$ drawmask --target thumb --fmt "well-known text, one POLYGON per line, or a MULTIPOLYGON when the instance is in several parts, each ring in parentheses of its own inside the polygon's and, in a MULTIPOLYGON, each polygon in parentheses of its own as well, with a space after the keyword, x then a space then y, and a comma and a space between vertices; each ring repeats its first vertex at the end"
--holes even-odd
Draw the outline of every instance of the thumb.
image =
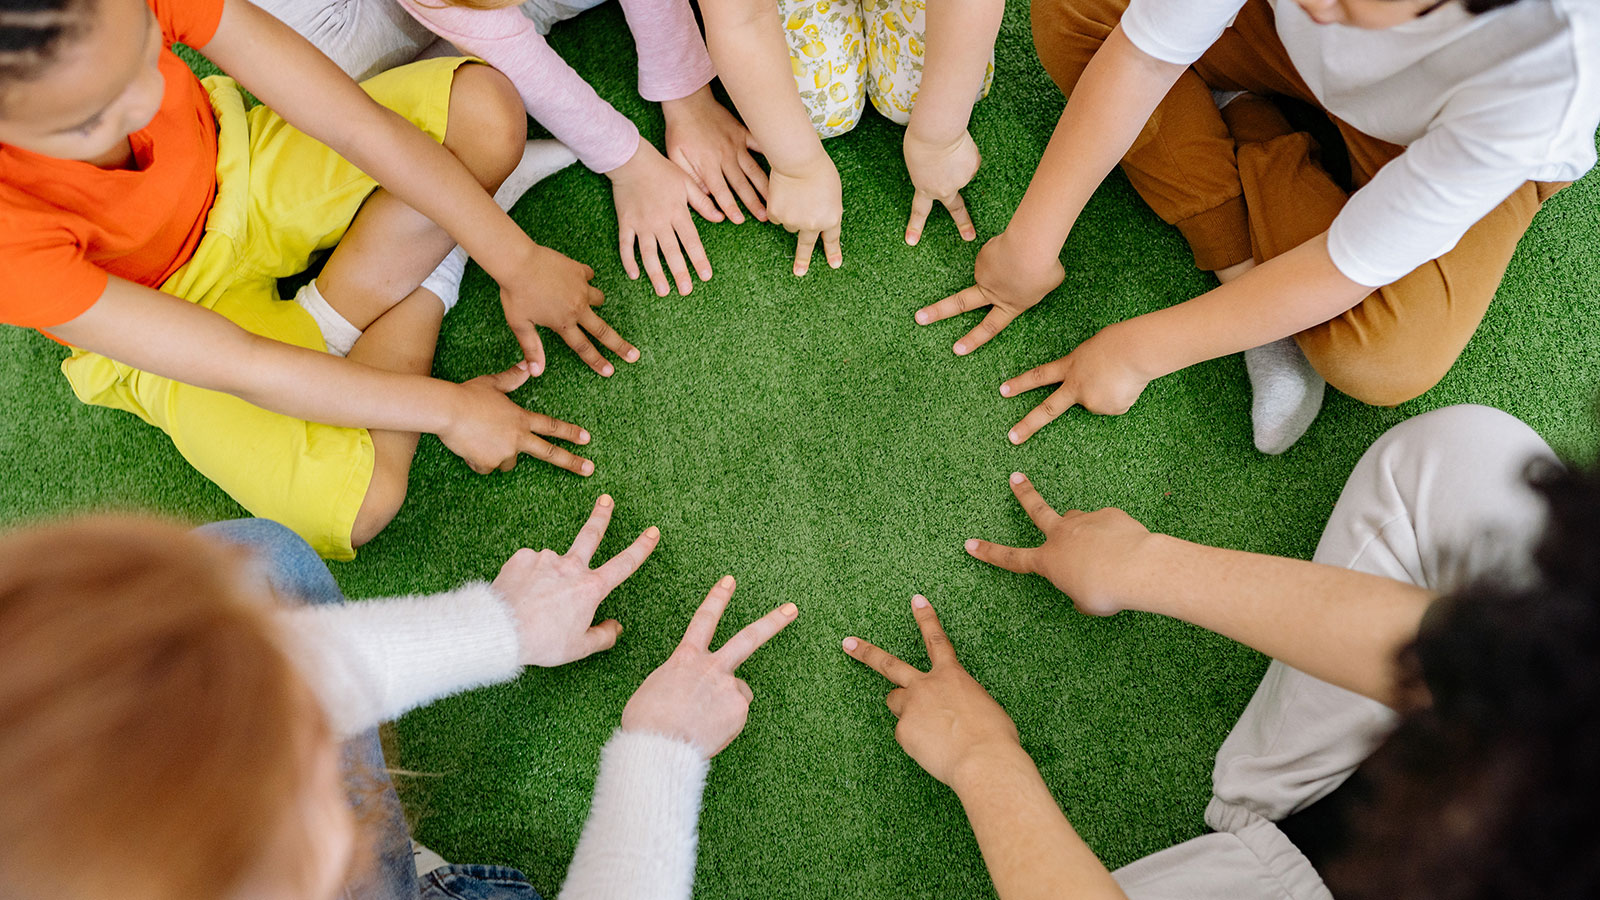
POLYGON ((544 373, 546 362, 544 350, 537 326, 530 321, 522 331, 514 329, 515 335, 524 354, 524 359, 527 364, 526 375, 535 377, 544 373))
POLYGON ((609 619, 587 629, 582 638, 581 644, 586 656, 611 649, 617 642, 623 629, 619 621, 614 619, 609 619))

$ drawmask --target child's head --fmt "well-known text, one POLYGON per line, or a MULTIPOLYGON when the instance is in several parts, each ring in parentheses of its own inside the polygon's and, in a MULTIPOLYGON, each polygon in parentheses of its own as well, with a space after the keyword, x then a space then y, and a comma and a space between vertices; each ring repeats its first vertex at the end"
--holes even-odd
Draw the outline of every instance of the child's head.
POLYGON ((1336 24, 1368 29, 1385 29, 1413 20, 1450 2, 1460 2, 1470 13, 1477 14, 1513 3, 1518 0, 1293 0, 1315 21, 1323 25, 1336 24))
POLYGON ((1373 786, 1370 803, 1355 811, 1353 851, 1327 874, 1335 896, 1352 900, 1482 900, 1584 898, 1600 895, 1600 833, 1594 799, 1600 795, 1600 549, 1600 469, 1544 473, 1536 480, 1551 512, 1536 558, 1538 574, 1529 582, 1483 581, 1440 603, 1403 661, 1414 696, 1431 696, 1432 702, 1408 714, 1384 746, 1363 766, 1373 786))
POLYGON ((0 142, 56 158, 96 161, 118 150, 126 136, 146 126, 159 110, 166 85, 157 65, 164 38, 153 16, 143 0, 0 0, 0 142))
POLYGON ((338 770, 338 749, 315 698, 280 647, 264 588, 252 586, 242 555, 160 522, 104 518, 49 527, 0 538, 0 879, 6 897, 21 900, 228 900, 241 897, 317 900, 335 895, 351 859, 355 829, 338 770))

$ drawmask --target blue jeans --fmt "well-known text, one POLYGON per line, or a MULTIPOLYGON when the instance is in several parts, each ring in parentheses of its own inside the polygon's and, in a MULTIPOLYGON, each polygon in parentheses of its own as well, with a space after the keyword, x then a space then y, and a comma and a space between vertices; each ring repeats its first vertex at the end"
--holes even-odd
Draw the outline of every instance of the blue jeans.
MULTIPOLYGON (((347 884, 342 896, 354 900, 541 900, 521 872, 507 867, 476 865, 447 865, 419 878, 415 872, 410 838, 397 795, 386 769, 376 728, 349 740, 344 749, 344 763, 352 804, 357 807, 359 821, 370 823, 374 864, 347 884)), ((274 589, 282 595, 294 597, 307 604, 340 604, 346 600, 322 560, 303 539, 276 522, 260 519, 244 519, 206 525, 196 530, 203 535, 249 548, 274 589)))

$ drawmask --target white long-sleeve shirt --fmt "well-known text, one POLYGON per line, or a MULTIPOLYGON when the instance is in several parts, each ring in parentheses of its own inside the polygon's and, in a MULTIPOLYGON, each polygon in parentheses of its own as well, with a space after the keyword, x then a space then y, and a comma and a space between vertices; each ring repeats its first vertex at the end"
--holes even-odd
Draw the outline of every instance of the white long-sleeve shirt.
MULTIPOLYGON (((514 679, 520 672, 518 640, 512 613, 489 584, 478 582, 441 594, 284 610, 287 650, 324 706, 333 729, 351 736, 417 707, 460 691, 514 679)), ((560 900, 687 900, 691 893, 696 859, 697 823, 709 762, 695 746, 673 737, 617 730, 602 750, 592 806, 561 891, 560 900)))

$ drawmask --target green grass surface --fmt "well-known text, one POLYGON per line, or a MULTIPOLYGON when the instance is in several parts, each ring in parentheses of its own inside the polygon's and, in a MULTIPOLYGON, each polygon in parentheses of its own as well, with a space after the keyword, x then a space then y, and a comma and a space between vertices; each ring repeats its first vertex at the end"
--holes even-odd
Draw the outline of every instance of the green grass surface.
MULTIPOLYGON (((1058 505, 1120 505, 1153 528, 1207 543, 1306 558, 1349 470, 1369 442, 1402 418, 1461 401, 1494 405, 1520 416, 1566 454, 1583 454, 1598 441, 1592 413, 1600 351, 1600 180, 1590 178, 1552 200, 1525 239, 1484 325, 1444 383, 1401 409, 1373 409, 1333 395, 1309 435, 1284 457, 1265 458, 1250 448, 1247 381, 1238 356, 1207 363, 1153 383, 1131 413, 1114 419, 1072 412, 1019 449, 1004 433, 1042 394, 1006 401, 996 391, 1003 378, 1060 356, 1105 324, 1181 301, 1209 287, 1177 237, 1114 175, 1092 200, 1066 247, 1067 284, 971 358, 955 359, 948 347, 972 321, 915 327, 913 310, 968 284, 976 251, 940 216, 917 249, 901 241, 910 189, 898 152, 902 131, 870 111, 854 133, 826 143, 846 185, 845 267, 791 278, 792 238, 774 226, 703 225, 716 277, 685 298, 658 299, 620 271, 607 181, 576 166, 536 187, 514 213, 537 239, 597 268, 608 320, 642 349, 642 361, 603 381, 547 334, 552 371, 516 399, 592 429, 597 473, 587 480, 527 461, 510 474, 477 477, 430 436, 422 441, 408 503, 384 536, 334 573, 352 597, 441 589, 491 574, 519 546, 564 548, 601 491, 619 498, 606 556, 651 523, 665 532, 654 558, 601 609, 628 627, 617 649, 590 660, 434 704, 399 723, 400 767, 432 774, 404 780, 423 840, 454 860, 514 864, 554 896, 586 814, 598 753, 632 690, 669 652, 706 589, 724 572, 741 579, 723 634, 784 600, 799 603, 801 618, 741 670, 757 694, 746 733, 716 760, 705 797, 697 893, 704 898, 987 897, 992 890, 957 801, 896 747, 882 679, 840 653, 838 640, 852 632, 925 663, 908 608, 914 590, 933 598, 966 664, 1011 712, 1053 791, 1088 842, 1113 867, 1201 832, 1212 756, 1264 669, 1261 657, 1193 627, 1134 613, 1100 621, 1077 615, 1047 583, 983 567, 961 552, 967 536, 1026 543, 1035 535, 1006 488, 1007 473, 1024 469, 1058 505)), ((163 436, 127 415, 78 405, 55 369, 63 351, 33 332, 1 331, 0 521, 11 523, 78 510, 144 508, 198 522, 244 513, 185 464, 163 436)), ((1063 101, 1034 58, 1024 5, 1012 4, 999 47, 994 94, 978 107, 971 127, 986 163, 966 195, 982 238, 998 233, 1019 199, 1063 101)), ((632 47, 615 4, 558 29, 552 43, 659 145, 661 117, 635 97, 632 47)), ((436 373, 457 380, 505 367, 518 357, 490 281, 474 267, 443 335, 436 373)))

